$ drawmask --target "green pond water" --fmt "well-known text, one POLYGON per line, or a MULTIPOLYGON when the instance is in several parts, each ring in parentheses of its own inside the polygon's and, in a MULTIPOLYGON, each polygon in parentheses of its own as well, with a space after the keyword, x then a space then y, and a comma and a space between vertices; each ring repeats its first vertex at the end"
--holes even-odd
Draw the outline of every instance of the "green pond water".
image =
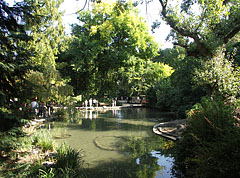
POLYGON ((174 177, 171 173, 173 158, 167 155, 165 147, 173 143, 170 141, 156 135, 152 131, 152 127, 156 124, 167 119, 159 111, 142 108, 134 108, 132 109, 110 110, 95 111, 93 110, 80 110, 77 114, 73 113, 68 122, 54 122, 51 126, 51 130, 54 137, 58 143, 65 142, 75 149, 80 150, 81 154, 83 157, 86 176, 89 178, 167 178, 174 177))

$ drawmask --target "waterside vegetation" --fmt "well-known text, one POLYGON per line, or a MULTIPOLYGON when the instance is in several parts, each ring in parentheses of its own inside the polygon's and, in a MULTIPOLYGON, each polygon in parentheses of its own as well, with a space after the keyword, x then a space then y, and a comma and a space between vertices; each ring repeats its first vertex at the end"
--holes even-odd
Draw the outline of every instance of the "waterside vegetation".
MULTIPOLYGON (((187 125, 180 139, 171 146, 174 150, 176 177, 240 177, 240 168, 238 162, 240 158, 240 106, 239 102, 240 90, 240 46, 240 2, 236 0, 208 0, 204 1, 184 0, 179 4, 174 4, 166 0, 159 0, 161 19, 171 27, 171 31, 168 37, 175 44, 172 49, 161 49, 150 34, 145 21, 140 17, 136 7, 141 1, 132 2, 128 1, 99 1, 91 0, 92 8, 77 12, 79 23, 72 25, 72 33, 71 37, 65 34, 62 22, 62 13, 59 8, 63 0, 24 0, 11 6, 4 0, 0 4, 0 83, 0 127, 1 133, 0 146, 1 176, 15 177, 17 175, 24 177, 73 177, 85 174, 81 171, 82 160, 80 153, 65 145, 56 148, 54 142, 47 133, 41 131, 31 134, 22 129, 33 119, 33 113, 24 103, 30 104, 30 99, 37 97, 41 101, 45 103, 51 100, 62 105, 72 106, 81 105, 82 99, 97 98, 111 98, 124 96, 128 97, 144 95, 147 99, 149 107, 157 108, 162 111, 175 112, 178 119, 187 119, 187 125), (44 159, 54 162, 54 166, 47 167, 42 164, 44 159), (31 156, 26 163, 22 157, 29 152, 31 156), (53 153, 49 158, 49 151, 53 153), (35 156, 34 152, 40 153, 35 156)), ((66 120, 71 119, 63 111, 59 111, 59 116, 66 120)), ((156 31, 159 23, 155 22, 153 26, 156 31)))
POLYGON ((31 127, 21 129, 17 128, 13 128, 7 132, 1 135, 1 161, 0 165, 1 167, 0 176, 4 178, 15 177, 37 177, 41 178, 48 177, 85 177, 82 169, 84 161, 83 160, 80 152, 71 148, 65 144, 60 144, 62 145, 56 143, 47 129, 39 129, 35 126, 29 126, 31 127))

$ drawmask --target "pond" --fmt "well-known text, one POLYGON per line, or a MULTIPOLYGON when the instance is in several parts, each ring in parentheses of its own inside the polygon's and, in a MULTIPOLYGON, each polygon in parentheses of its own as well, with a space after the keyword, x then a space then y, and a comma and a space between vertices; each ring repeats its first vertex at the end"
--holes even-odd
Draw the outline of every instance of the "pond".
POLYGON ((85 171, 88 178, 167 178, 174 177, 171 173, 173 158, 166 153, 166 147, 172 144, 172 142, 156 135, 152 131, 152 129, 155 124, 167 119, 159 111, 143 108, 127 108, 119 110, 103 110, 99 111, 93 110, 83 110, 79 111, 77 116, 70 118, 70 122, 53 122, 52 133, 58 142, 65 142, 75 149, 80 150, 84 160, 86 169, 85 171))

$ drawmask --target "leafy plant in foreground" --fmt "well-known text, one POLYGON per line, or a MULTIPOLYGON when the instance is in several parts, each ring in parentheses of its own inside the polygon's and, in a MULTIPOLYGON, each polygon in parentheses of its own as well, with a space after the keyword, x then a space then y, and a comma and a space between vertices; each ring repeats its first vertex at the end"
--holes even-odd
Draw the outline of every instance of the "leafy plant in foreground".
POLYGON ((34 145, 39 146, 40 146, 43 151, 49 150, 52 151, 54 150, 55 143, 50 133, 48 132, 50 131, 45 130, 41 130, 37 132, 32 136, 32 141, 34 145))
POLYGON ((239 177, 239 173, 240 167, 238 161, 240 158, 240 129, 237 125, 237 121, 234 117, 233 113, 233 109, 231 106, 224 103, 221 98, 216 100, 207 98, 203 98, 200 104, 192 111, 188 113, 187 123, 187 127, 183 134, 183 137, 175 145, 175 170, 181 170, 185 177, 216 177, 216 176, 225 178, 232 177, 239 177))

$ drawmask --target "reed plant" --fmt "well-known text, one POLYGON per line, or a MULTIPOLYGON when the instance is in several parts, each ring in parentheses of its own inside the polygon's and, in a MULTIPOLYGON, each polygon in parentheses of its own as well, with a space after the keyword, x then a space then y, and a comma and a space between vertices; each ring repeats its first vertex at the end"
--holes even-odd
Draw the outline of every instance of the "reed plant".
POLYGON ((43 178, 50 178, 54 177, 63 178, 84 178, 86 177, 83 171, 83 161, 80 152, 75 150, 70 147, 65 143, 63 144, 62 144, 56 149, 57 153, 55 157, 54 156, 55 163, 52 167, 41 169, 39 169, 38 177, 43 178))
POLYGON ((51 168, 47 170, 41 169, 39 169, 39 173, 38 177, 41 178, 52 178, 56 177, 56 169, 52 168, 51 168))
POLYGON ((73 149, 65 143, 59 146, 56 143, 48 130, 44 129, 40 129, 30 136, 21 137, 21 140, 15 135, 17 131, 13 130, 6 134, 2 134, 0 142, 1 153, 0 158, 6 155, 11 156, 11 160, 15 160, 15 162, 8 164, 1 161, 1 166, 0 177, 8 177, 6 178, 15 177, 29 177, 50 178, 54 177, 63 178, 72 177, 70 178, 79 177, 85 177, 83 170, 83 164, 84 162, 79 151, 73 149), (46 166, 42 164, 44 161, 49 160, 54 163, 46 166), (57 153, 49 156, 47 151, 54 151, 57 153), (14 156, 8 154, 6 154, 11 152, 17 155, 14 156), (39 152, 41 155, 43 151, 45 156, 40 156, 39 152), (33 152, 36 148, 37 154, 33 152))
POLYGON ((64 143, 58 148, 57 149, 57 154, 56 158, 57 162, 56 163, 56 167, 62 168, 66 167, 74 169, 75 168, 80 168, 83 164, 82 158, 80 152, 76 150, 73 149, 65 143, 64 143))
POLYGON ((56 144, 49 131, 45 129, 42 129, 38 131, 32 136, 32 144, 37 146, 41 147, 42 151, 44 151, 44 152, 48 150, 50 151, 54 151, 54 148, 56 144))

